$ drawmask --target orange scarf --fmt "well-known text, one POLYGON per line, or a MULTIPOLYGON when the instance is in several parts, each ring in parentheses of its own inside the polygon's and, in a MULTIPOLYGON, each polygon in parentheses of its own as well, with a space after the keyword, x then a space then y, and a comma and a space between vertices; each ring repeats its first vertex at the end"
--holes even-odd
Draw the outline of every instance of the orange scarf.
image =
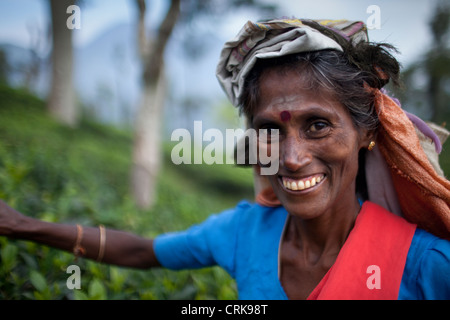
POLYGON ((439 175, 432 166, 421 146, 413 124, 401 108, 389 96, 374 88, 375 98, 375 105, 381 125, 377 139, 377 144, 390 169, 393 182, 401 208, 403 216, 409 221, 430 232, 444 239, 450 239, 450 181, 439 175))

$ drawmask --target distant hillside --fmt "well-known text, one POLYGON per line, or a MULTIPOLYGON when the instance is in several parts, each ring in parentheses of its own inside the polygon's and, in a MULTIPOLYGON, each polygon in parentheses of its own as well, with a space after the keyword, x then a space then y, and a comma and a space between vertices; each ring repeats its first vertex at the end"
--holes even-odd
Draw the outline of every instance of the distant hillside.
MULTIPOLYGON (((95 40, 84 46, 75 48, 74 56, 75 76, 75 84, 79 101, 88 108, 90 112, 103 122, 119 124, 124 123, 128 124, 132 123, 140 97, 140 64, 137 58, 137 45, 134 25, 123 24, 115 26, 106 31, 95 40)), ((200 119, 212 121, 210 116, 212 107, 225 97, 215 77, 215 71, 220 49, 223 41, 212 36, 205 40, 204 48, 200 48, 195 58, 188 56, 183 48, 187 40, 182 38, 180 34, 174 34, 166 52, 167 79, 169 88, 166 110, 166 133, 170 133, 174 129, 200 119), (184 108, 190 108, 189 112, 184 112, 184 108)), ((24 86, 25 73, 33 58, 29 50, 9 44, 0 44, 0 49, 6 53, 9 65, 13 68, 8 81, 14 86, 24 86)), ((49 73, 50 61, 49 57, 41 58, 39 78, 31 89, 41 97, 45 97, 48 91, 50 83, 49 73)))

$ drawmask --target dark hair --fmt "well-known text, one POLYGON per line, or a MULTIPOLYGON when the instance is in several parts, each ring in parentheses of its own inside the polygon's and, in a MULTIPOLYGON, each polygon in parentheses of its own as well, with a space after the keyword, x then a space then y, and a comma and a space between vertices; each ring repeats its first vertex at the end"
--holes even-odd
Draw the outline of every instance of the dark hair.
POLYGON ((324 50, 294 54, 268 59, 258 59, 255 65, 249 73, 246 79, 242 95, 239 102, 240 111, 250 118, 257 109, 259 102, 259 83, 265 71, 275 69, 280 72, 291 70, 297 71, 302 78, 308 81, 307 85, 313 90, 326 90, 332 93, 341 103, 347 107, 356 126, 375 131, 378 125, 378 118, 374 106, 374 94, 364 88, 365 85, 376 88, 382 88, 391 78, 395 85, 399 85, 400 64, 388 51, 395 48, 388 44, 377 44, 362 42, 354 46, 349 44, 346 39, 341 46, 345 44, 344 51, 330 50, 324 50))

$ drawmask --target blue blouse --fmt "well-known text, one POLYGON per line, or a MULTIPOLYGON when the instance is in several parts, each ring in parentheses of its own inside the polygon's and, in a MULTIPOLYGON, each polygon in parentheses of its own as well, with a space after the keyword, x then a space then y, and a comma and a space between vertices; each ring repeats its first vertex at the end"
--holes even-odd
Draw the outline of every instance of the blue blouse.
MULTIPOLYGON (((288 212, 282 207, 266 207, 243 201, 234 208, 211 216, 200 224, 193 226, 186 230, 164 234, 157 237, 154 242, 154 246, 156 257, 163 267, 174 270, 200 268, 218 265, 225 269, 236 281, 239 299, 248 300, 283 300, 288 299, 279 279, 279 247, 288 212)), ((439 238, 421 229, 417 229, 415 233, 408 253, 399 293, 398 299, 420 300, 425 299, 450 299, 450 242, 439 238)))

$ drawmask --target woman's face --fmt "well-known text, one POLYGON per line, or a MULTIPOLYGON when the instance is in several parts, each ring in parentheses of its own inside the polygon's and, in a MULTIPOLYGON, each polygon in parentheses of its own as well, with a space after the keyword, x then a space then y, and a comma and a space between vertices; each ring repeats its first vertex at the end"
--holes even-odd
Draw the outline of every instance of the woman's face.
MULTIPOLYGON (((278 198, 289 213, 305 219, 313 218, 331 210, 348 208, 356 202, 355 189, 355 181, 358 169, 358 152, 363 147, 367 147, 370 140, 365 130, 357 130, 347 109, 328 92, 308 89, 298 72, 294 71, 279 72, 275 68, 263 73, 260 80, 260 96, 258 109, 253 116, 252 124, 255 129, 279 129, 279 169, 277 174, 268 176, 274 191, 278 198)), ((268 148, 264 143, 264 139, 260 139, 259 148, 268 148)), ((277 143, 275 139, 269 143, 277 143)))

